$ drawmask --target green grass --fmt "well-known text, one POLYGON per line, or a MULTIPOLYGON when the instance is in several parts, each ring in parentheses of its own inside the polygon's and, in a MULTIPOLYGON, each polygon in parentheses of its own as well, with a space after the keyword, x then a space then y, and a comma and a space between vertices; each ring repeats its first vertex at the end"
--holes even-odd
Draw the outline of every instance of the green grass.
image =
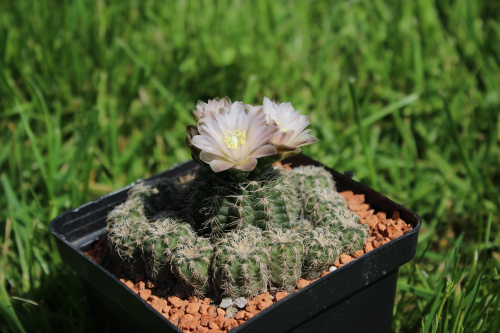
POLYGON ((305 149, 305 153, 338 170, 353 170, 355 178, 419 213, 423 220, 416 258, 401 268, 393 322, 394 332, 463 332, 500 330, 500 248, 499 210, 500 204, 500 6, 497 1, 438 0, 392 1, 159 1, 0 1, 0 231, 0 331, 92 331, 95 327, 77 276, 62 263, 47 226, 56 215, 191 157, 184 141, 186 124, 191 123, 190 112, 197 100, 225 96, 250 103, 261 103, 264 96, 289 102, 310 116, 312 131, 321 141, 305 149))

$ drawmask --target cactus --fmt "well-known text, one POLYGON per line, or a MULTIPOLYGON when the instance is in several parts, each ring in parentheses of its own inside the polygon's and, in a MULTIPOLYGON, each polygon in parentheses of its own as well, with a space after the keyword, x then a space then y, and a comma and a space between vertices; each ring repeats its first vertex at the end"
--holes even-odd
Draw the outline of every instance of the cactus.
POLYGON ((300 166, 295 168, 288 171, 292 176, 293 180, 296 184, 301 200, 304 202, 312 191, 318 190, 326 190, 332 192, 336 192, 336 188, 335 183, 331 174, 325 168, 309 165, 305 166, 300 166))
POLYGON ((304 246, 301 240, 299 233, 290 229, 272 229, 264 232, 265 241, 268 245, 270 257, 270 265, 271 283, 275 286, 284 289, 289 292, 293 291, 302 274, 302 263, 304 255, 304 246))
POLYGON ((316 226, 323 226, 329 224, 335 217, 333 213, 334 210, 339 207, 346 206, 346 202, 342 196, 336 192, 325 190, 327 189, 312 189, 309 193, 305 194, 305 198, 303 202, 303 215, 307 218, 316 226))
POLYGON ((231 183, 219 177, 215 174, 204 169, 198 169, 194 178, 186 187, 182 194, 181 202, 182 200, 183 211, 186 218, 201 235, 210 235, 216 239, 224 230, 229 229, 231 225, 231 221, 228 215, 232 205, 230 201, 230 197, 235 191, 231 183))
POLYGON ((333 234, 337 235, 342 247, 342 251, 351 254, 357 250, 361 250, 363 247, 368 235, 368 230, 366 226, 359 223, 359 218, 352 211, 348 209, 346 200, 336 191, 332 175, 323 168, 311 166, 295 168, 291 172, 296 180, 303 206, 302 214, 307 218, 317 227, 327 227, 333 234))
POLYGON ((245 228, 226 233, 223 237, 219 239, 214 248, 213 271, 213 280, 218 292, 231 297, 252 297, 266 290, 269 284, 270 276, 268 267, 269 259, 269 254, 264 242, 264 238, 260 229, 252 226, 248 226, 245 228))
POLYGON ((298 194, 302 205, 302 215, 311 221, 315 226, 320 225, 331 219, 331 209, 340 205, 346 205, 344 198, 336 191, 335 183, 331 174, 322 167, 310 166, 301 166, 288 171, 296 185, 298 194))
POLYGON ((262 292, 270 285, 289 291, 293 289, 301 275, 313 280, 334 263, 341 252, 351 253, 363 248, 368 232, 366 226, 359 223, 359 218, 347 208, 346 202, 334 188, 334 182, 323 168, 309 167, 290 171, 272 169, 257 177, 237 182, 220 176, 204 168, 198 169, 190 182, 182 190, 176 183, 166 180, 140 183, 129 191, 129 199, 110 213, 108 219, 110 243, 114 251, 137 271, 145 269, 147 277, 156 281, 162 281, 175 275, 189 294, 205 295, 213 284, 220 295, 236 297, 241 296, 249 297, 262 292), (180 199, 172 199, 175 192, 180 199), (312 174, 319 174, 318 179, 313 178, 312 174), (185 208, 181 211, 175 211, 181 206, 185 208))
POLYGON ((263 230, 268 230, 272 228, 290 228, 290 224, 297 218, 300 211, 300 202, 296 202, 297 193, 291 177, 286 173, 278 169, 274 169, 260 177, 257 181, 249 182, 248 189, 253 199, 253 208, 255 212, 255 219, 251 224, 258 227, 263 230))
POLYGON ((342 247, 337 235, 329 231, 329 229, 325 227, 318 227, 320 228, 313 229, 307 232, 304 239, 306 249, 305 251, 303 272, 305 277, 310 280, 318 278, 322 272, 326 270, 331 266, 333 266, 335 262, 341 253, 342 247))
POLYGON ((147 224, 146 234, 143 240, 142 248, 143 252, 143 259, 146 265, 146 273, 149 278, 155 281, 160 281, 171 276, 171 271, 170 262, 179 243, 196 240, 196 234, 189 224, 170 218, 165 218, 147 224))
POLYGON ((350 254, 358 250, 362 250, 369 235, 368 227, 365 224, 359 223, 359 217, 346 207, 337 207, 333 212, 335 222, 330 224, 325 225, 330 231, 338 236, 338 238, 342 245, 343 252, 350 254))
POLYGON ((300 234, 304 234, 309 230, 313 230, 314 226, 311 221, 305 218, 301 217, 299 217, 291 222, 290 227, 290 229, 295 231, 300 234))
POLYGON ((273 169, 254 179, 238 182, 231 181, 215 174, 208 169, 201 169, 194 180, 187 186, 184 205, 186 217, 202 235, 210 235, 212 239, 217 239, 226 231, 237 228, 241 229, 249 225, 253 225, 265 230, 275 226, 284 228, 288 228, 291 220, 295 218, 299 211, 299 206, 295 200, 297 194, 289 176, 279 170, 273 169))
POLYGON ((202 296, 208 293, 209 289, 209 274, 213 252, 213 247, 209 239, 201 237, 197 237, 193 239, 181 239, 178 243, 171 260, 172 271, 179 280, 189 294, 193 294, 198 296, 202 296))
POLYGON ((147 224, 147 219, 144 214, 144 207, 141 200, 137 198, 132 198, 123 203, 118 206, 109 214, 107 219, 109 232, 108 237, 109 242, 112 252, 117 254, 123 260, 130 265, 133 270, 138 271, 142 270, 143 266, 141 246, 147 224))

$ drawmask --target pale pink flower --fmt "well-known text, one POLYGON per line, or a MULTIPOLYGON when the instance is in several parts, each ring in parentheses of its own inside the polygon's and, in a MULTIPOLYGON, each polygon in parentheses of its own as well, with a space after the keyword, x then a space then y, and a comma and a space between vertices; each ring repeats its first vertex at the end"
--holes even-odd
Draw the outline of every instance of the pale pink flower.
POLYGON ((241 103, 237 102, 232 104, 225 112, 215 112, 208 116, 202 117, 197 124, 197 133, 192 132, 187 136, 188 144, 195 155, 203 162, 209 164, 214 173, 229 170, 251 172, 257 165, 257 159, 266 156, 277 154, 276 148, 268 142, 278 129, 275 125, 267 125, 266 116, 260 108, 247 108, 241 103))
POLYGON ((210 100, 206 103, 198 100, 196 107, 192 112, 192 115, 197 123, 201 118, 208 117, 213 117, 214 114, 221 114, 227 112, 230 108, 232 104, 231 100, 227 96, 221 99, 217 98, 210 100))
POLYGON ((305 128, 310 124, 309 117, 302 115, 299 110, 294 110, 294 109, 291 103, 282 103, 278 104, 269 100, 266 96, 263 103, 263 110, 266 115, 268 125, 277 125, 279 129, 270 140, 270 143, 277 146, 286 146, 291 148, 295 148, 317 142, 318 140, 314 135, 309 134, 310 130, 305 128))

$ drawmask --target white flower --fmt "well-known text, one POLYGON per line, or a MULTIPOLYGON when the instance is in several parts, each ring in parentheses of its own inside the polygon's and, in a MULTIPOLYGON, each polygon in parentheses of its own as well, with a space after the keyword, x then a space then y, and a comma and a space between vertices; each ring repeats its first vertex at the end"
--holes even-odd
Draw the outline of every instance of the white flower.
POLYGON ((273 125, 267 125, 266 116, 260 108, 245 108, 242 103, 233 103, 227 112, 215 112, 210 116, 203 117, 198 123, 198 134, 187 138, 189 144, 200 150, 194 153, 199 154, 198 157, 201 161, 210 165, 211 169, 215 172, 219 172, 230 169, 250 172, 256 167, 258 158, 272 155, 277 153, 276 147, 269 144, 269 139, 277 132, 278 128, 273 125))
POLYGON ((198 122, 201 118, 208 117, 213 117, 214 114, 220 114, 224 113, 228 111, 232 104, 231 100, 227 97, 221 98, 223 99, 216 98, 205 103, 201 101, 198 101, 196 107, 192 112, 193 119, 198 122))
POLYGON ((267 123, 270 125, 276 125, 279 129, 270 140, 270 143, 277 146, 285 146, 295 148, 305 145, 309 145, 318 141, 318 139, 309 133, 310 129, 304 130, 310 124, 308 116, 301 115, 299 110, 295 111, 291 103, 284 103, 278 104, 269 100, 266 96, 263 103, 263 110, 267 117, 267 123))

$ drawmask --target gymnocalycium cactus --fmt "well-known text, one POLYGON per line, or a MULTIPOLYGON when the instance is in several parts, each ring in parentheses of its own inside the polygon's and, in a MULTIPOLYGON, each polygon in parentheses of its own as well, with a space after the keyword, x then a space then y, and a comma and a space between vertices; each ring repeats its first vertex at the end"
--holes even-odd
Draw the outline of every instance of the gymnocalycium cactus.
POLYGON ((214 293, 220 296, 249 297, 262 292, 271 286, 291 292, 301 277, 313 279, 334 264, 341 253, 350 253, 363 248, 368 234, 367 228, 347 206, 345 200, 337 191, 331 173, 321 167, 303 166, 291 169, 273 166, 277 162, 300 153, 302 147, 318 141, 308 130, 309 120, 289 103, 275 103, 265 97, 261 107, 232 101, 227 97, 198 103, 192 114, 197 124, 187 126, 186 142, 194 159, 201 167, 196 168, 185 183, 168 179, 141 182, 131 188, 127 200, 108 214, 109 241, 112 251, 134 270, 145 273, 149 279, 159 282, 177 278, 189 294, 202 296, 214 293))

